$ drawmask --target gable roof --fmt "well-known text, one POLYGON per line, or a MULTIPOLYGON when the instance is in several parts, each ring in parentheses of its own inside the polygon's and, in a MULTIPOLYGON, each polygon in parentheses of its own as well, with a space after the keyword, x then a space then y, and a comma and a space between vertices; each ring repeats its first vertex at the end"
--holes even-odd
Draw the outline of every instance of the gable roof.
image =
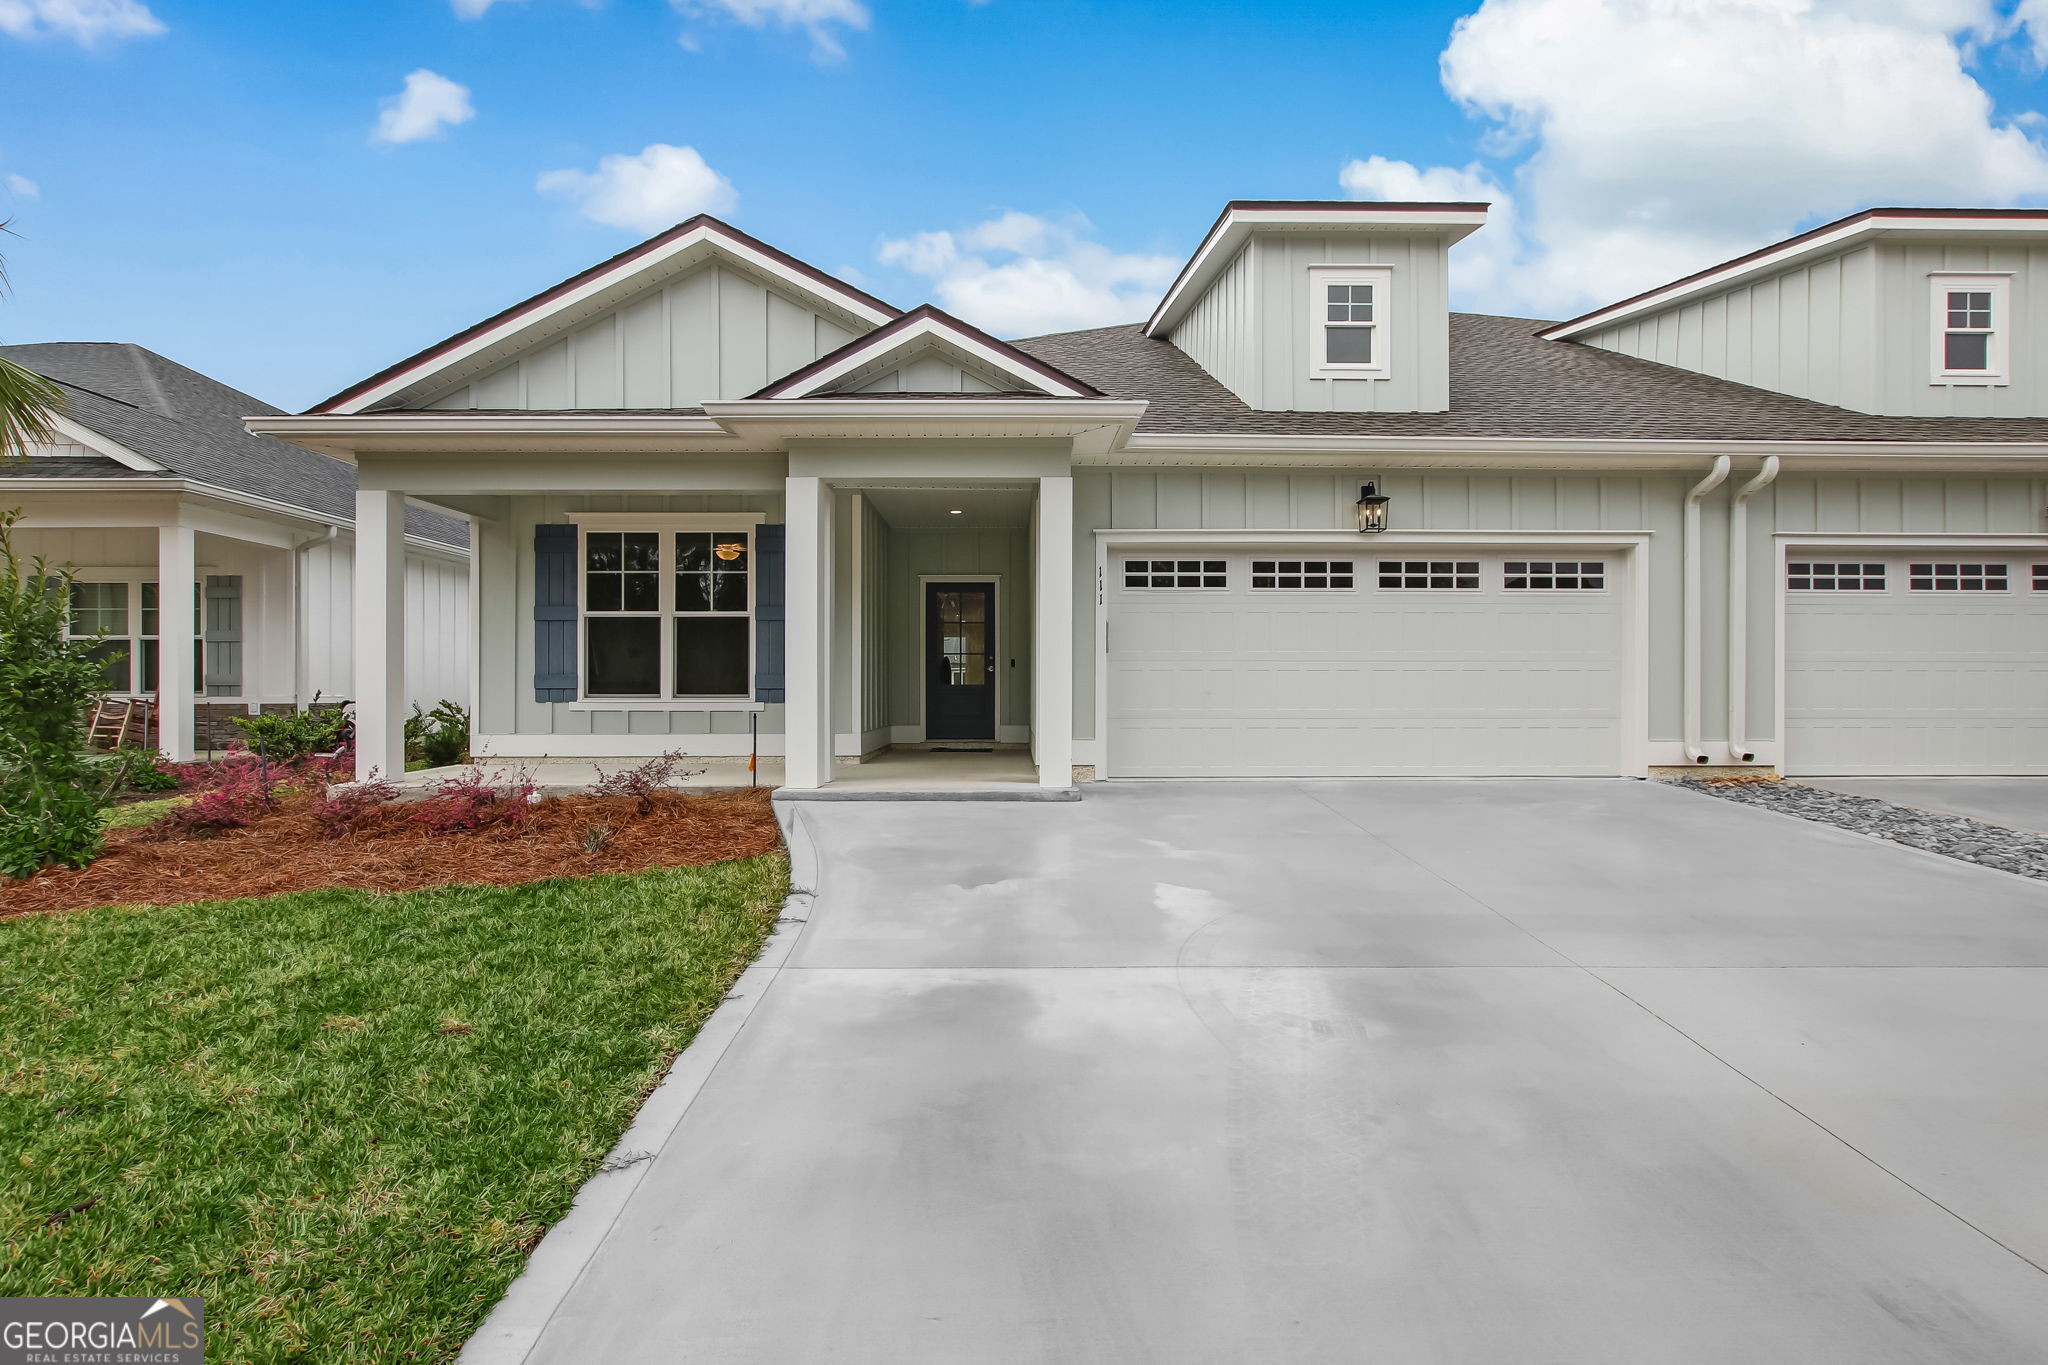
POLYGON ((485 350, 511 346, 570 309, 589 308, 594 301, 613 302, 630 281, 675 259, 706 248, 721 251, 867 325, 876 326, 901 316, 901 310, 709 215, 700 214, 420 351, 316 404, 307 414, 357 413, 417 386, 440 371, 485 350))
POLYGON ((1100 390, 1040 358, 927 304, 919 307, 776 380, 750 396, 756 399, 790 399, 814 396, 853 373, 885 363, 890 357, 933 345, 951 349, 1019 382, 1026 388, 1054 397, 1096 398, 1104 396, 1100 390))
POLYGON ((2039 239, 2048 232, 2048 209, 1888 208, 1867 209, 1561 322, 1545 324, 1539 334, 1547 339, 1563 340, 1704 294, 1878 237, 1950 233, 1977 236, 1992 234, 2039 239))
MULTIPOLYGON (((356 474, 347 464, 271 437, 252 434, 243 425, 244 416, 282 414, 282 410, 137 345, 125 343, 61 342, 0 346, 0 355, 58 384, 65 391, 65 419, 161 467, 155 471, 134 468, 117 459, 100 457, 0 461, 9 480, 64 477, 157 479, 179 477, 303 509, 326 521, 353 523, 356 474)), ((407 509, 407 533, 454 547, 467 545, 467 525, 459 519, 418 508, 407 509)))
POLYGON ((1228 203, 1162 297, 1143 329, 1146 335, 1157 336, 1169 331, 1201 296, 1209 282, 1228 265, 1255 229, 1401 232, 1440 235, 1449 245, 1483 226, 1490 205, 1485 202, 1430 202, 1295 200, 1236 200, 1228 203))
POLYGON ((1261 411, 1252 409, 1172 343, 1146 336, 1138 324, 1022 339, 1017 346, 1083 378, 1111 397, 1147 400, 1138 433, 1456 438, 1554 438, 1678 440, 1797 440, 1875 442, 2048 442, 2048 418, 1942 418, 1873 416, 1582 345, 1541 340, 1534 332, 1547 324, 1530 319, 1456 313, 1450 315, 1450 410, 1415 413, 1261 411))

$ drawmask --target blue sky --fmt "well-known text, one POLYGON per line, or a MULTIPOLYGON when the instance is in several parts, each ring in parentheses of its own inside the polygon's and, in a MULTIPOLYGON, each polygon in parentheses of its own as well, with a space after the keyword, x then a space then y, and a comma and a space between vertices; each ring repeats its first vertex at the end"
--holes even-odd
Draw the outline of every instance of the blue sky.
POLYGON ((20 235, 4 242, 15 290, 0 308, 0 340, 134 340, 286 407, 299 407, 630 244, 650 225, 701 207, 905 306, 930 298, 1011 335, 1132 319, 1226 200, 1235 197, 1488 197, 1503 207, 1456 259, 1462 305, 1557 316, 1870 203, 2048 203, 2035 16, 2048 0, 1477 0, 1463 4, 1073 3, 1056 0, 366 0, 347 6, 267 0, 0 0, 0 211, 20 235), (391 130, 405 141, 375 140, 380 118, 416 71, 431 73, 391 130))

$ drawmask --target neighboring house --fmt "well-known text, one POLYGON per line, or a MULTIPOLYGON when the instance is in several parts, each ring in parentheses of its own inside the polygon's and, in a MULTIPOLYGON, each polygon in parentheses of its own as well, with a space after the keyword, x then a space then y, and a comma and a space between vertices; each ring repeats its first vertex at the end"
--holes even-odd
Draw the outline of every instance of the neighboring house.
MULTIPOLYGON (((279 410, 141 347, 115 343, 47 343, 0 347, 0 355, 61 385, 65 396, 59 443, 0 459, 0 506, 22 509, 16 549, 75 569, 71 628, 79 637, 102 637, 111 694, 157 700, 160 748, 180 760, 237 737, 228 717, 352 697, 350 608, 354 473, 347 464, 245 430, 243 419, 279 410), (193 628, 164 633, 161 624, 183 620, 193 628)), ((468 529, 460 519, 429 509, 408 510, 401 541, 410 699, 468 698, 468 529)))
POLYGON ((406 681, 400 653, 399 509, 410 496, 476 519, 478 571, 476 747, 501 756, 747 753, 753 729, 799 788, 829 783, 839 763, 917 740, 1030 742, 1045 786, 1101 777, 1628 774, 1674 764, 1771 765, 1796 773, 2048 773, 2048 211, 1873 210, 1564 324, 1449 312, 1448 248, 1484 224, 1484 204, 1239 202, 1226 209, 1146 323, 1004 343, 929 307, 902 312, 717 221, 698 217, 362 382, 303 416, 257 418, 251 427, 358 463, 357 626, 364 767, 394 764, 406 681))

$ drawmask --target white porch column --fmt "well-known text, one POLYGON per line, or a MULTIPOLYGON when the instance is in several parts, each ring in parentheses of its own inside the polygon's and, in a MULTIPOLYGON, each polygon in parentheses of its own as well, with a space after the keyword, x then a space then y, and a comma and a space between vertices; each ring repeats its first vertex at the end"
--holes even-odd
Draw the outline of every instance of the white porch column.
POLYGON ((1066 788, 1072 786, 1074 668, 1073 627, 1074 597, 1073 564, 1074 493, 1072 476, 1040 477, 1036 525, 1036 557, 1034 659, 1032 734, 1041 787, 1066 788))
POLYGON ((362 781, 374 773, 390 781, 403 775, 405 768, 403 727, 406 716, 404 494, 393 491, 359 489, 356 495, 356 518, 353 560, 353 659, 357 778, 362 781))
MULTIPOLYGON (((193 624, 196 606, 196 533, 191 527, 171 524, 158 526, 158 686, 157 691, 158 747, 172 761, 190 761, 195 755, 195 649, 193 624)), ((140 683, 141 659, 130 661, 140 683)))
POLYGON ((794 788, 817 788, 831 781, 834 749, 831 708, 832 526, 831 487, 816 476, 791 476, 786 481, 785 785, 794 788))

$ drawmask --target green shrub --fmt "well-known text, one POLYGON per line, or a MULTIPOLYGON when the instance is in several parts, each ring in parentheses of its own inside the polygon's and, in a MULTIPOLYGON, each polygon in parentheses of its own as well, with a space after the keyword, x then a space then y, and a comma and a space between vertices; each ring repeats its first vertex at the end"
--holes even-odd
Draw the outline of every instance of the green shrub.
POLYGON ((466 760, 470 721, 467 709, 452 701, 443 699, 430 711, 424 711, 416 703, 405 725, 405 748, 407 761, 423 761, 433 767, 449 766, 466 760))
POLYGON ((81 868, 98 856, 102 846, 101 810, 106 803, 107 784, 86 758, 88 711, 103 692, 103 660, 92 657, 96 642, 67 637, 71 575, 68 570, 53 570, 40 557, 25 564, 15 553, 10 533, 20 513, 0 512, 0 876, 23 878, 50 864, 81 868))
POLYGON ((151 793, 177 790, 179 778, 164 766, 161 755, 153 750, 125 746, 114 751, 110 758, 115 766, 112 776, 113 790, 137 793, 151 793))
POLYGON ((337 708, 284 713, 231 717, 232 723, 244 733, 251 748, 271 762, 289 763, 314 754, 330 752, 340 747, 347 722, 346 713, 337 708))

